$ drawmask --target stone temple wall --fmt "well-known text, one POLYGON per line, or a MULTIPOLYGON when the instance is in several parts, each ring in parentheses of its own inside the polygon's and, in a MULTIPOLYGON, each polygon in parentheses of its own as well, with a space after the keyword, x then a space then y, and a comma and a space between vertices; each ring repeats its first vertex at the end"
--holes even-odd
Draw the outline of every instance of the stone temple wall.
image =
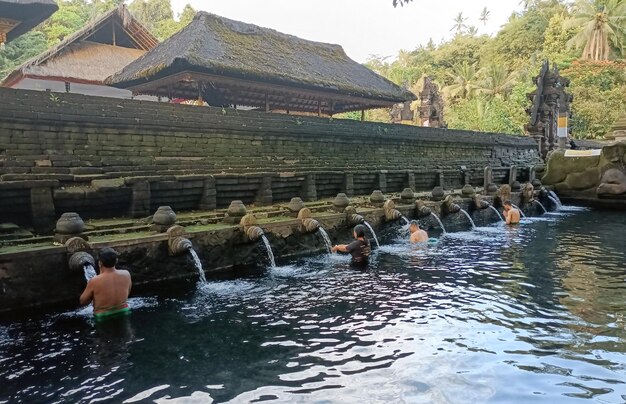
POLYGON ((447 188, 458 188, 468 181, 474 185, 482 185, 484 167, 494 167, 494 182, 507 182, 508 166, 529 167, 540 162, 535 141, 529 138, 505 135, 277 114, 229 109, 202 107, 0 88, 0 221, 34 226, 39 231, 48 231, 61 213, 73 210, 85 218, 150 215, 160 205, 166 204, 177 210, 225 208, 231 200, 240 199, 245 203, 268 204, 298 196, 308 200, 334 196, 338 192, 366 195, 375 189, 393 193, 409 186, 419 192, 442 184, 447 188))

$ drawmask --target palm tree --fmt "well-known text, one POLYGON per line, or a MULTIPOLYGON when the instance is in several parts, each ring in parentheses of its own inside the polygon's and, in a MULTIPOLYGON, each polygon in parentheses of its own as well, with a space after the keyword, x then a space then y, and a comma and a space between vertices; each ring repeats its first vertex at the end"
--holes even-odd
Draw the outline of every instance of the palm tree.
POLYGON ((601 60, 609 60, 611 45, 619 52, 619 56, 623 56, 626 39, 626 0, 578 0, 576 4, 576 11, 573 18, 567 21, 565 25, 566 28, 580 27, 581 31, 568 42, 568 46, 583 47, 582 59, 601 60))
POLYGON ((479 20, 482 21, 485 27, 490 15, 490 11, 486 8, 488 7, 484 7, 481 13, 479 20))
POLYGON ((492 64, 492 65, 482 68, 478 73, 483 79, 479 84, 480 88, 476 91, 485 94, 489 97, 501 97, 506 98, 510 93, 517 81, 518 75, 516 72, 509 73, 505 67, 501 65, 492 64))
POLYGON ((463 18, 463 13, 459 12, 457 16, 455 17, 454 22, 455 23, 451 30, 456 32, 456 35, 460 35, 467 27, 466 23, 464 22, 468 19, 464 17, 463 18))
POLYGON ((478 33, 478 28, 473 25, 468 27, 466 33, 471 37, 473 37, 477 35, 478 33))
POLYGON ((463 99, 471 98, 479 89, 478 83, 479 81, 475 64, 470 64, 466 61, 461 63, 453 66, 453 72, 448 74, 453 80, 452 84, 443 88, 443 92, 451 98, 457 97, 463 99))

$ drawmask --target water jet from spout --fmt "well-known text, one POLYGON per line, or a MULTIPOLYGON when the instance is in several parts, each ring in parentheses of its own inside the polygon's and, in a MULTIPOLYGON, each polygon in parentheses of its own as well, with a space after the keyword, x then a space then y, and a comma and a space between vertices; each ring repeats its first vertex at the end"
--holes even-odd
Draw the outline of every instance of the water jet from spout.
POLYGON ((328 254, 332 254, 332 243, 328 234, 323 227, 320 226, 318 229, 319 234, 321 235, 327 250, 328 254))
POLYGON ((194 265, 198 273, 199 277, 198 281, 198 285, 202 285, 207 284, 207 281, 206 276, 204 272, 202 264, 196 252, 193 248, 189 248, 188 251, 192 258, 194 263, 194 265))
POLYGON ((377 248, 380 248, 380 245, 378 239, 374 230, 370 224, 366 221, 364 221, 363 224, 369 229, 376 244, 377 248))
POLYGON ((460 212, 464 214, 466 216, 470 223, 472 227, 472 230, 475 230, 476 228, 476 226, 474 222, 468 212, 463 209, 460 209, 460 212))
POLYGON ((546 212, 547 214, 547 210, 543 204, 539 201, 535 199, 533 202, 538 204, 542 209, 545 215, 546 212))
POLYGON ((444 234, 446 233, 446 230, 442 222, 438 216, 433 212, 431 211, 430 215, 435 218, 435 219, 438 223, 444 234))
POLYGON ((273 254, 270 243, 264 233, 261 237, 262 242, 263 241, 265 248, 266 249, 268 258, 271 268, 275 268, 276 266, 274 254, 273 254))
POLYGON ((490 204, 487 206, 496 213, 499 218, 500 218, 502 222, 505 222, 505 220, 501 213, 493 206, 490 204))

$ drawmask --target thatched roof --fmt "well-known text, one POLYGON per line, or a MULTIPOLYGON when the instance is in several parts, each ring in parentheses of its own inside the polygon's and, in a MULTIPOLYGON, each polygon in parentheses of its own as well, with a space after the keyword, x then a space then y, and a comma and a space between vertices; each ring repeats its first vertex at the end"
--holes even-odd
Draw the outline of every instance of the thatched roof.
MULTIPOLYGON (((228 85, 220 82, 219 78, 235 79, 234 86, 238 80, 311 90, 328 94, 338 94, 372 100, 381 105, 415 99, 414 95, 347 57, 341 46, 310 41, 265 28, 232 20, 204 12, 199 12, 188 26, 144 55, 106 81, 113 86, 132 89, 137 92, 160 95, 165 87, 176 96, 185 96, 189 89, 182 89, 183 77, 174 84, 157 81, 183 73, 203 73, 212 87, 219 88, 222 96, 229 96, 228 85)), ((249 102, 258 101, 258 96, 252 95, 249 102)), ((249 105, 242 98, 241 105, 249 105)))
POLYGON ((39 78, 77 82, 100 84, 109 76, 134 60, 138 58, 158 44, 158 40, 132 16, 125 6, 121 5, 94 20, 50 49, 24 63, 6 77, 1 86, 9 87, 25 77, 39 78))
POLYGON ((20 23, 7 33, 7 40, 10 41, 27 32, 44 21, 59 8, 53 0, 0 0, 0 19, 5 19, 17 21, 20 23))

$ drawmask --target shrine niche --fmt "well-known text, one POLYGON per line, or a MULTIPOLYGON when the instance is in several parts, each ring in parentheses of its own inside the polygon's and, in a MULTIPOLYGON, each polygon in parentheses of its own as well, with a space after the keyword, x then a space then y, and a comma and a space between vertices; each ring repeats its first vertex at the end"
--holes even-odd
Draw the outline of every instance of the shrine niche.
POLYGON ((537 141, 541 156, 545 159, 549 153, 557 148, 565 148, 568 143, 570 133, 569 124, 571 113, 570 105, 574 97, 565 91, 570 83, 569 79, 562 77, 556 65, 550 68, 550 62, 545 60, 538 76, 533 79, 537 87, 533 92, 527 95, 528 99, 532 102, 532 106, 526 111, 530 118, 530 122, 524 126, 527 133, 537 141))

